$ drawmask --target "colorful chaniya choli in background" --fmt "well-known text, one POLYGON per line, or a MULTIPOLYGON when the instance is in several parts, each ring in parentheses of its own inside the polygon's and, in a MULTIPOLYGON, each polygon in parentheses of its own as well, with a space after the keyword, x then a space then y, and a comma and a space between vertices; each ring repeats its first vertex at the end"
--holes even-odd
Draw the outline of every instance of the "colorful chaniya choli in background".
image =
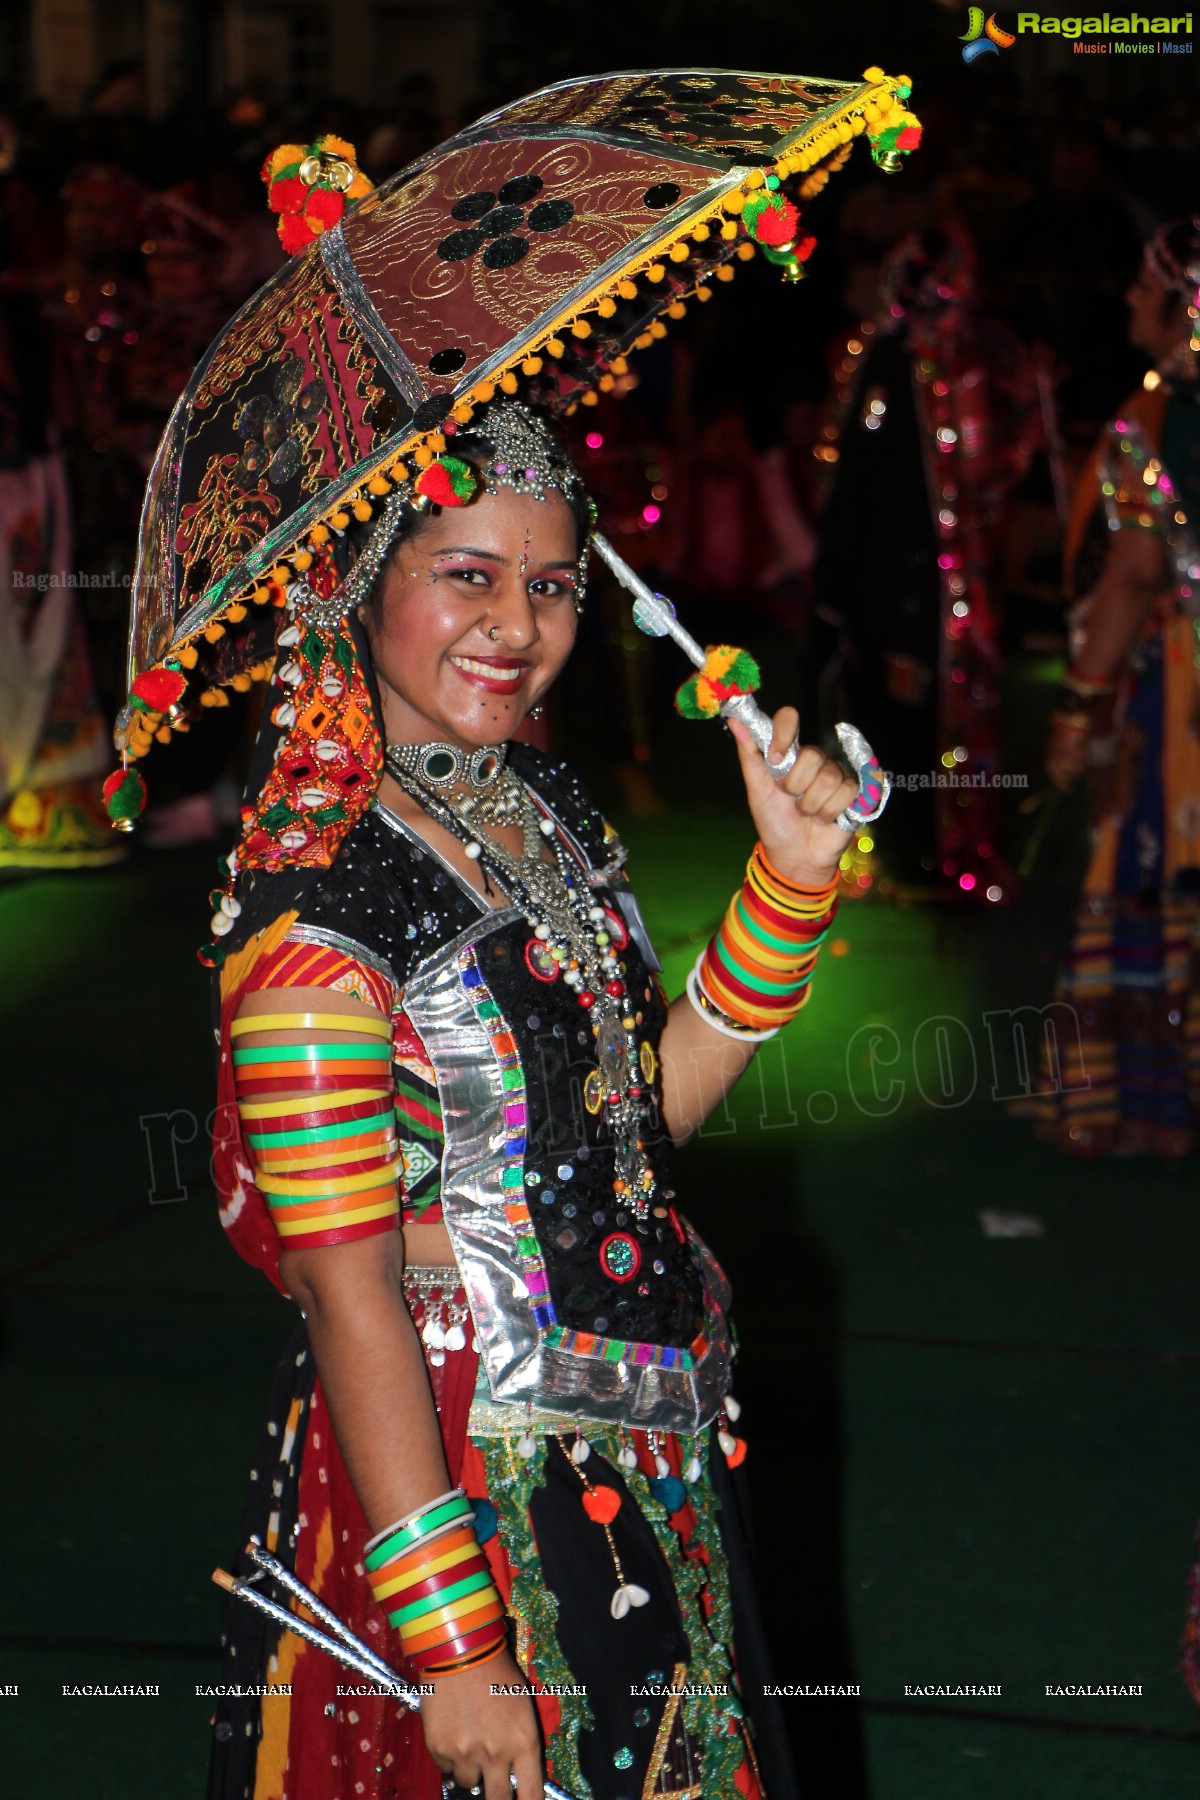
POLYGON ((48 455, 0 471, 0 871, 95 867, 118 861, 123 853, 101 801, 101 778, 111 758, 108 733, 97 700, 82 619, 71 587, 69 511, 62 460, 48 455))
POLYGON ((1012 899, 1016 880, 1001 853, 1001 660, 995 574, 1006 501, 1033 453, 1033 414, 1015 343, 973 308, 974 275, 969 247, 957 233, 928 233, 902 243, 886 267, 879 310, 850 334, 835 369, 833 394, 814 452, 824 476, 815 603, 840 622, 839 675, 849 712, 905 784, 897 783, 895 820, 880 860, 875 831, 861 831, 844 855, 843 874, 847 891, 928 892, 991 904, 1012 899))
POLYGON ((1113 699, 1109 761, 1092 776, 1093 846, 1071 944, 1057 978, 1057 1048, 1044 1057, 1036 1109, 1038 1133, 1073 1153, 1183 1155, 1195 1148, 1200 1069, 1200 737, 1197 731, 1197 612, 1200 599, 1200 552, 1195 521, 1200 514, 1200 411, 1196 383, 1164 382, 1133 397, 1107 427, 1080 501, 1068 548, 1073 562, 1101 500, 1109 530, 1149 530, 1163 539, 1164 586, 1148 612, 1113 699))

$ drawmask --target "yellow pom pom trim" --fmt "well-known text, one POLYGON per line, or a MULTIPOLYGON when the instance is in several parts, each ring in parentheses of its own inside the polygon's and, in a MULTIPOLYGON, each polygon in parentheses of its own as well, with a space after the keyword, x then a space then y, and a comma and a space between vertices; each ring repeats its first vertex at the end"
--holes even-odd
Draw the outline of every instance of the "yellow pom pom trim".
POLYGON ((475 391, 473 398, 481 404, 486 404, 494 397, 495 389, 495 381, 487 380, 480 384, 475 391))
POLYGON ((570 327, 573 336, 577 339, 584 340, 591 336, 591 325, 586 319, 576 319, 570 327))
POLYGON ((319 546, 327 542, 329 538, 329 531, 323 524, 317 524, 310 530, 309 540, 312 545, 319 546))
POLYGON ((561 337, 553 336, 547 340, 544 347, 549 355, 554 358, 561 358, 565 351, 565 344, 561 337))
POLYGON ((461 401, 452 408, 451 416, 457 424, 464 425, 469 423, 474 417, 474 408, 468 401, 461 401))
POLYGON ((354 502, 352 508, 353 516, 357 521, 365 523, 371 519, 373 512, 373 508, 368 500, 361 499, 354 502))
POLYGON ((598 303, 597 311, 602 318, 611 318, 616 313, 616 302, 610 297, 606 297, 598 303))
POLYGON ((528 376, 534 376, 541 372, 544 366, 543 359, 539 356, 534 355, 526 358, 521 365, 522 373, 528 376))
POLYGON ((516 376, 511 371, 505 373, 500 379, 500 387, 505 394, 510 395, 517 393, 519 383, 516 376))
POLYGON ((243 603, 236 603, 226 608, 225 619, 227 623, 239 623, 246 617, 247 609, 243 603))
POLYGON ((198 653, 194 645, 189 643, 183 646, 175 653, 178 660, 185 669, 192 669, 198 664, 198 653))
POLYGON ((635 298, 637 293, 636 283, 627 277, 617 283, 617 291, 620 296, 627 299, 635 298))
MULTIPOLYGON (((367 485, 367 492, 376 496, 386 496, 391 490, 391 484, 384 476, 377 474, 370 479, 367 485)), ((298 559, 294 559, 298 566, 308 566, 299 564, 298 559)))
POLYGON ((214 621, 204 629, 203 634, 205 640, 211 643, 217 642, 225 633, 225 626, 218 621, 214 621))
POLYGON ((349 514, 340 508, 329 516, 329 524, 334 528, 340 531, 345 529, 349 523, 349 514))
POLYGON ((420 469, 430 467, 434 459, 434 452, 426 445, 417 446, 414 455, 414 459, 420 469))

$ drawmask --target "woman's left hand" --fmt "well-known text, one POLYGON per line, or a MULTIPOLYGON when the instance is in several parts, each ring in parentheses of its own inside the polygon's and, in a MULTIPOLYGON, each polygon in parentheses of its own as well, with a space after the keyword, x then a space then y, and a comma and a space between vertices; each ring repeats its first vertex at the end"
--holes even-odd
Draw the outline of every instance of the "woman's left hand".
MULTIPOLYGON (((858 782, 815 746, 801 747, 792 768, 781 779, 773 775, 747 728, 737 719, 726 721, 737 745, 750 809, 768 859, 783 877, 799 886, 824 887, 836 877, 839 860, 852 838, 834 821, 858 793, 858 782)), ((773 738, 767 757, 780 760, 797 738, 800 717, 794 708, 784 707, 773 716, 773 738)))

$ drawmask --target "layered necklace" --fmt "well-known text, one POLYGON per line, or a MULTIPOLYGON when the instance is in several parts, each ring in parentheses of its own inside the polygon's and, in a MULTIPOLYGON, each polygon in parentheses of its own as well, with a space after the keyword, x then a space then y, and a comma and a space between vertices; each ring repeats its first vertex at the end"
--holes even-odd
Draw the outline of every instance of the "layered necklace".
POLYGON ((594 1115, 603 1112, 615 1145, 614 1191, 619 1201, 645 1219, 656 1191, 655 1177, 644 1148, 655 1059, 651 1047, 638 1044, 635 1020, 610 926, 618 923, 598 901, 553 819, 539 810, 524 782, 507 767, 504 744, 464 752, 449 743, 389 746, 385 762, 394 779, 427 814, 462 842, 466 855, 502 888, 533 930, 524 954, 530 972, 541 982, 564 981, 590 1020, 596 1045, 596 1068, 584 1084, 585 1103, 594 1115), (523 839, 520 853, 514 853, 494 835, 496 829, 519 824, 523 839))

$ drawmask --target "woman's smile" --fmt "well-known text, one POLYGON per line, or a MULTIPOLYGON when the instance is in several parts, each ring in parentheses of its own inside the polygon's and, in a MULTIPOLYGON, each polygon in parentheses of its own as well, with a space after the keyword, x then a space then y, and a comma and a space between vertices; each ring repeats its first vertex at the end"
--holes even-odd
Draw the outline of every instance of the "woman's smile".
POLYGON ((510 695, 516 694, 532 665, 528 661, 513 657, 491 656, 475 657, 454 653, 447 658, 461 676, 472 685, 485 691, 510 695))

